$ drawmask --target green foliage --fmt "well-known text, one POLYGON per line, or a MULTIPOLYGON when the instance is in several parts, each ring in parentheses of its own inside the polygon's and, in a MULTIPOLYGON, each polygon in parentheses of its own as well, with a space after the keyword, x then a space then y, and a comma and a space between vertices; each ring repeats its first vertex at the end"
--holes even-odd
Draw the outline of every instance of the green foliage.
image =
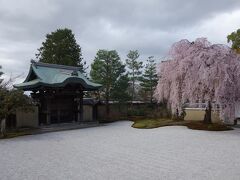
POLYGON ((1 72, 2 66, 0 64, 0 88, 3 80, 2 78, 1 80, 1 77, 3 74, 2 70, 1 72))
POLYGON ((160 127, 169 126, 185 126, 189 128, 190 129, 197 130, 216 131, 224 131, 233 130, 233 128, 226 126, 228 125, 220 124, 206 124, 202 122, 190 121, 176 121, 168 119, 145 119, 141 120, 136 120, 132 126, 133 128, 148 129, 156 128, 160 127))
POLYGON ((128 75, 124 75, 120 76, 118 80, 114 83, 113 88, 111 94, 111 98, 114 100, 119 101, 119 103, 123 103, 131 99, 130 98, 130 97, 127 91, 129 86, 129 80, 128 75))
POLYGON ((103 50, 98 51, 94 60, 92 64, 91 63, 91 68, 90 75, 93 81, 99 83, 103 85, 102 91, 102 95, 103 97, 106 101, 106 111, 107 117, 105 117, 109 120, 110 109, 109 108, 109 101, 111 97, 119 98, 117 99, 125 98, 127 97, 121 97, 122 95, 125 96, 124 91, 124 86, 122 90, 120 85, 126 85, 126 81, 127 81, 125 77, 121 77, 124 75, 125 69, 125 65, 123 65, 118 54, 116 50, 110 50, 110 51, 101 49, 103 50), (116 91, 121 91, 123 92, 118 92, 116 91))
POLYGON ((145 116, 146 114, 146 110, 142 108, 135 109, 137 108, 132 108, 128 110, 127 115, 130 116, 145 116))
POLYGON ((161 103, 159 104, 149 104, 130 106, 132 107, 128 109, 128 115, 131 120, 133 118, 130 116, 144 116, 145 118, 156 119, 166 119, 164 118, 170 119, 171 117, 171 112, 167 107, 165 104, 161 103))
MULTIPOLYGON (((1 78, 0 85, 0 120, 8 117, 9 115, 14 114, 17 108, 22 107, 25 109, 28 107, 26 106, 30 104, 30 98, 27 97, 29 96, 24 95, 22 91, 11 89, 12 90, 7 89, 4 85, 1 85, 2 80, 1 78)), ((3 74, 0 70, 0 78, 2 74, 3 74)), ((0 68, 1 70, 1 65, 0 68)))
MULTIPOLYGON (((116 95, 117 88, 122 88, 118 85, 116 85, 116 81, 117 83, 122 83, 123 79, 120 78, 123 74, 125 71, 125 65, 123 65, 117 52, 117 51, 113 50, 107 51, 109 50, 99 50, 97 53, 95 58, 91 66, 90 77, 91 75, 92 80, 103 85, 102 92, 103 90, 103 96, 106 101, 106 111, 107 117, 109 114, 109 101, 111 96, 114 91, 116 95)), ((121 91, 121 89, 117 90, 121 91)))
POLYGON ((176 112, 176 113, 172 115, 172 119, 178 121, 183 121, 185 116, 186 116, 186 114, 185 107, 183 106, 180 113, 179 114, 178 108, 176 112))
POLYGON ((135 89, 136 83, 139 79, 139 78, 142 73, 141 68, 142 70, 143 64, 143 62, 139 61, 138 60, 139 56, 140 56, 137 50, 130 50, 128 54, 127 55, 126 64, 129 70, 130 70, 129 75, 132 88, 131 91, 132 100, 136 99, 135 98, 135 89))
POLYGON ((184 120, 184 119, 186 115, 186 113, 185 108, 182 108, 182 110, 180 114, 180 120, 184 120))
POLYGON ((198 130, 213 131, 223 131, 234 130, 233 128, 228 126, 224 124, 212 123, 214 124, 207 124, 201 121, 188 121, 186 124, 186 125, 189 129, 198 130))
POLYGON ((27 110, 28 106, 31 102, 29 97, 23 94, 23 92, 18 90, 9 90, 5 88, 0 88, 0 119, 7 118, 9 115, 14 114, 15 114, 17 108, 21 108, 20 107, 26 110, 27 110))
POLYGON ((240 53, 240 29, 236 30, 238 31, 233 32, 227 36, 227 38, 228 42, 232 42, 232 49, 236 50, 236 52, 240 53))
POLYGON ((145 70, 143 75, 140 79, 141 83, 140 84, 142 88, 142 90, 148 93, 149 95, 149 99, 152 104, 153 100, 153 95, 156 85, 157 87, 158 76, 157 78, 156 65, 155 60, 153 56, 149 56, 151 57, 148 57, 147 63, 145 67, 145 70))
POLYGON ((92 64, 91 63, 91 68, 90 75, 93 81, 101 84, 105 87, 103 87, 105 94, 105 99, 107 95, 109 98, 110 96, 111 91, 112 92, 115 82, 117 82, 121 76, 125 71, 125 67, 120 60, 120 58, 118 54, 115 50, 109 50, 111 51, 105 50, 99 50, 97 53, 95 58, 92 64))
POLYGON ((168 126, 180 125, 184 125, 187 123, 183 122, 177 122, 170 119, 142 119, 144 120, 139 120, 135 121, 133 125, 131 126, 135 128, 145 129, 149 129, 161 127, 168 126))
POLYGON ((58 64, 73 66, 77 66, 81 68, 84 72, 83 66, 85 63, 83 65, 82 61, 82 57, 81 48, 77 43, 74 35, 70 29, 64 28, 66 29, 57 29, 56 31, 46 35, 46 41, 42 43, 42 47, 39 48, 36 57, 41 62, 47 63, 58 64))
POLYGON ((160 105, 155 105, 151 107, 150 105, 149 110, 147 116, 149 118, 171 118, 171 112, 167 107, 160 105))

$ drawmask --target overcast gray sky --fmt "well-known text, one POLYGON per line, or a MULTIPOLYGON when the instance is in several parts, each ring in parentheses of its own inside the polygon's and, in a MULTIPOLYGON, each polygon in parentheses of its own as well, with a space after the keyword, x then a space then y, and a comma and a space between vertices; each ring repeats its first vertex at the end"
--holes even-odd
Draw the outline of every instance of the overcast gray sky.
POLYGON ((149 56, 152 55, 159 60, 166 55, 171 44, 182 39, 194 40, 198 37, 206 37, 213 43, 220 43, 227 44, 226 38, 227 34, 240 28, 240 0, 36 0, 0 0, 0 65, 2 65, 6 76, 23 74, 19 81, 24 79, 29 69, 30 59, 35 58, 35 53, 45 39, 45 35, 59 28, 69 28, 73 30, 78 43, 82 48, 83 57, 89 65, 92 61, 98 49, 116 49, 119 53, 122 59, 125 60, 128 51, 138 49, 141 55, 139 59, 144 60, 149 56))

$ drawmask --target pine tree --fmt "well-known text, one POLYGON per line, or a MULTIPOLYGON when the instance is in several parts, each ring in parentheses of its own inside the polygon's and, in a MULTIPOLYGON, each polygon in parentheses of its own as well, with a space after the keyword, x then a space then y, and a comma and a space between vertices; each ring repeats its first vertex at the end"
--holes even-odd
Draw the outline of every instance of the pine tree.
POLYGON ((107 51, 109 50, 99 50, 97 53, 95 58, 91 66, 90 77, 91 75, 92 80, 103 85, 103 95, 106 102, 106 112, 107 118, 109 121, 109 101, 114 88, 115 84, 123 74, 125 71, 125 65, 123 65, 117 52, 118 51, 113 50, 107 51))
POLYGON ((111 97, 112 99, 117 101, 121 104, 126 102, 126 101, 130 100, 131 96, 130 98, 128 91, 129 85, 129 79, 127 74, 120 76, 118 80, 114 84, 113 89, 111 93, 111 97))
MULTIPOLYGON (((1 76, 4 74, 2 73, 4 72, 0 71, 0 86, 1 88, 1 84, 3 80, 2 78, 1 80, 1 76)), ((0 69, 1 71, 2 67, 0 64, 0 69)))
POLYGON ((155 61, 154 56, 150 56, 149 58, 148 56, 147 64, 146 64, 143 76, 140 79, 141 83, 140 84, 142 88, 142 90, 149 94, 149 100, 152 105, 153 101, 153 96, 155 89, 156 88, 158 79, 156 69, 156 65, 155 61))
POLYGON ((40 62, 65 65, 73 66, 77 66, 81 68, 84 72, 84 68, 85 62, 82 62, 82 57, 81 48, 77 43, 74 35, 70 29, 64 28, 66 29, 57 29, 56 31, 46 35, 46 40, 42 43, 42 47, 39 48, 36 57, 40 62))
POLYGON ((133 102, 135 100, 136 92, 135 93, 136 87, 136 82, 138 81, 141 74, 142 73, 141 70, 143 66, 143 62, 139 61, 138 60, 139 56, 140 56, 137 50, 130 50, 128 54, 127 55, 126 64, 130 72, 128 73, 130 77, 130 81, 132 89, 131 90, 131 97, 133 102))

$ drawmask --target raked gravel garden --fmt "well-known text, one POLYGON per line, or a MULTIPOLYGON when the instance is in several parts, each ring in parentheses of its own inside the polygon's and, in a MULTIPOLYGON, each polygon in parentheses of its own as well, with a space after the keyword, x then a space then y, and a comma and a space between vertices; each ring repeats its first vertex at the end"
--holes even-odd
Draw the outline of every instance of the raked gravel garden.
POLYGON ((112 179, 134 180, 145 179, 169 179, 200 180, 204 179, 229 180, 240 180, 240 129, 235 129, 231 131, 218 131, 220 132, 192 130, 182 126, 171 126, 152 129, 136 129, 131 127, 132 122, 126 121, 119 122, 111 123, 98 127, 65 131, 34 135, 24 136, 11 139, 0 140, 0 172, 1 180, 49 180, 62 179, 81 180, 88 179, 92 180, 101 179, 105 180, 112 179))

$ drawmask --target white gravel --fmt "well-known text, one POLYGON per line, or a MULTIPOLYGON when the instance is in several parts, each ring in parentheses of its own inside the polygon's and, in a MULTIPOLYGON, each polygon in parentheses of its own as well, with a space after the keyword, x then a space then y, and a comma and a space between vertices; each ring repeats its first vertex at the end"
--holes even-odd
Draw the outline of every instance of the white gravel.
POLYGON ((143 130, 131 128, 131 122, 118 122, 99 127, 35 135, 0 141, 0 180, 36 180, 61 179, 65 180, 104 179, 102 180, 113 179, 135 180, 144 179, 173 179, 180 180, 209 179, 223 180, 240 179, 240 129, 224 132, 211 132, 191 130, 184 127, 167 127, 148 130, 143 130))

